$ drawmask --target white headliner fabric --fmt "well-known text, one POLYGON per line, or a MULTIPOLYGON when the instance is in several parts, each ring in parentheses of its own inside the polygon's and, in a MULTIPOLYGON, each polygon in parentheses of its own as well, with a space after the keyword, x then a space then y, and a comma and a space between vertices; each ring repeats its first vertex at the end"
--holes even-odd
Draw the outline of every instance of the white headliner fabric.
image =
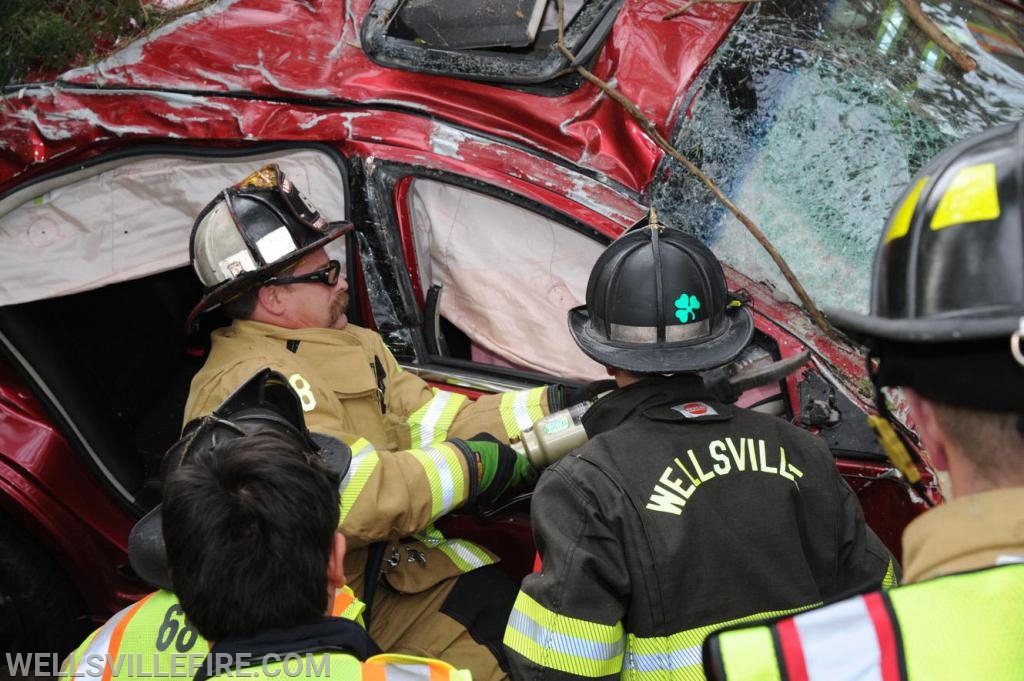
POLYGON ((443 285, 440 313, 484 349, 523 367, 587 381, 607 376, 604 369, 580 352, 568 331, 567 310, 584 302, 586 285, 592 265, 604 247, 596 241, 554 221, 504 201, 462 188, 417 178, 410 189, 409 200, 423 290, 432 285, 443 285))
POLYGON ((329 220, 344 219, 344 181, 333 159, 319 152, 307 151, 225 160, 198 159, 193 157, 151 157, 129 160, 28 200, 0 218, 0 306, 79 292, 179 267, 188 264, 188 242, 194 217, 220 190, 240 180, 267 161, 274 160, 329 220))

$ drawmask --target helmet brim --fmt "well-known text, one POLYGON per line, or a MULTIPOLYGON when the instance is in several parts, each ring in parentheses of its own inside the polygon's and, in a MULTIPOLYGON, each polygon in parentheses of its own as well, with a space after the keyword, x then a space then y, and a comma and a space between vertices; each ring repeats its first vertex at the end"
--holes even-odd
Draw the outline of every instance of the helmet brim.
POLYGON ((138 576, 151 585, 168 590, 172 589, 162 528, 161 506, 159 504, 139 520, 130 532, 128 546, 128 556, 131 567, 138 576))
POLYGON ((742 307, 727 310, 724 319, 725 329, 712 339, 666 343, 658 345, 609 341, 596 332, 586 306, 570 309, 568 316, 570 331, 576 343, 585 354, 603 365, 637 373, 673 373, 699 371, 723 365, 736 357, 751 340, 755 328, 750 310, 742 307))
POLYGON ((258 286, 269 277, 275 276, 310 253, 324 247, 333 241, 353 230, 354 226, 348 222, 333 222, 328 224, 322 237, 311 243, 288 254, 288 256, 260 270, 245 273, 232 280, 226 281, 207 290, 188 316, 187 330, 191 332, 199 315, 215 308, 247 290, 258 286))
POLYGON ((951 316, 943 318, 919 319, 891 319, 856 313, 840 309, 826 308, 826 314, 834 326, 859 343, 870 346, 885 340, 902 342, 941 343, 968 341, 1011 336, 1019 328, 1022 311, 1001 310, 993 312, 992 317, 979 316, 974 311, 969 318, 965 316, 951 316))

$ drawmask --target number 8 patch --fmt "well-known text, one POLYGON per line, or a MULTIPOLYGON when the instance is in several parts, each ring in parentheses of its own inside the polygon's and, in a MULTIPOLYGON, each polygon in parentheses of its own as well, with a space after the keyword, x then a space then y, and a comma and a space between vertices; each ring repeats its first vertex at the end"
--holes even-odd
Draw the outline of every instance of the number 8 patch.
POLYGON ((302 406, 303 412, 310 412, 316 408, 316 400, 310 384, 300 373, 294 373, 289 378, 289 383, 300 399, 302 406))

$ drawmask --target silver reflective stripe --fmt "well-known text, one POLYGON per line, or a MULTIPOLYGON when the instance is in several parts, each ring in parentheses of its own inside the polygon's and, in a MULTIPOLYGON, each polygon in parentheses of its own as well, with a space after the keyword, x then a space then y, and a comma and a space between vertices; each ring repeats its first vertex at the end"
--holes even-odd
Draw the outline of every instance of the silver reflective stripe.
POLYGON ((522 431, 533 426, 533 419, 529 412, 529 403, 531 392, 530 390, 523 390, 515 393, 513 405, 513 413, 517 424, 522 431))
MULTIPOLYGON (((424 447, 420 450, 425 453, 434 464, 434 471, 437 475, 442 495, 440 516, 453 509, 455 505, 454 492, 455 482, 451 465, 443 453, 436 448, 432 447, 424 447)), ((459 471, 461 474, 461 467, 459 471)))
POLYGON ((429 680, 431 677, 430 667, 422 664, 407 664, 389 663, 384 667, 387 681, 422 681, 425 679, 429 680))
MULTIPOLYGON (((610 341, 654 343, 658 338, 658 326, 633 326, 618 324, 610 324, 610 341)), ((665 327, 665 341, 672 342, 690 340, 708 335, 710 326, 708 320, 702 320, 696 323, 676 325, 669 325, 665 327)), ((594 328, 599 328, 597 320, 595 320, 594 328)))
POLYGON ((693 646, 677 650, 642 654, 627 650, 624 661, 624 669, 630 671, 646 672, 671 671, 702 664, 702 653, 701 646, 693 646))
POLYGON ((426 445, 443 438, 437 437, 435 433, 439 420, 448 404, 453 399, 453 394, 448 392, 438 391, 433 399, 431 400, 419 426, 420 437, 419 444, 426 445))
POLYGON ((77 661, 74 676, 78 678, 89 679, 102 679, 106 666, 112 635, 119 624, 137 604, 133 604, 123 609, 108 620, 97 633, 92 642, 83 652, 81 659, 77 661))
POLYGON ((881 655, 875 627, 862 597, 858 597, 799 615, 793 619, 802 644, 809 681, 826 681, 834 679, 856 679, 860 681, 882 681, 881 655), (849 655, 850 650, 858 651, 856 655, 849 655))
POLYGON ((540 625, 521 611, 514 609, 510 617, 508 625, 537 644, 547 649, 597 662, 612 660, 621 655, 624 647, 624 643, 621 638, 614 643, 609 644, 572 636, 554 631, 540 625))
POLYGON ((355 475, 371 455, 375 455, 376 451, 372 444, 367 444, 356 453, 352 458, 350 462, 349 467, 344 477, 339 485, 339 490, 344 491, 349 485, 355 475))
POLYGON ((463 540, 456 539, 454 540, 447 540, 437 547, 454 562, 464 572, 491 564, 493 560, 479 549, 467 543, 463 540))

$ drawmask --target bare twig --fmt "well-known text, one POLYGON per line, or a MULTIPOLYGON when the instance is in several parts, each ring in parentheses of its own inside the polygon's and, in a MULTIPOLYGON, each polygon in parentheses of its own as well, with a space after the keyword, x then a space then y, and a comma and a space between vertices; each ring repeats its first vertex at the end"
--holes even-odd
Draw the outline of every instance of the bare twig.
POLYGON ((698 4, 748 4, 760 2, 763 0, 691 0, 678 8, 667 12, 662 18, 663 21, 675 18, 689 11, 694 6, 698 4))
MULTIPOLYGON (((599 88, 626 110, 657 145, 699 179, 714 195, 748 230, 765 249, 776 264, 817 326, 830 336, 835 337, 835 332, 826 320, 785 260, 765 235, 746 214, 728 198, 711 178, 692 162, 684 156, 660 134, 656 126, 639 108, 616 88, 603 81, 584 67, 577 65, 576 70, 581 77, 599 88)), ((565 45, 560 32, 559 49, 571 63, 577 58, 565 45)), ((559 0, 560 20, 562 4, 559 0)))
POLYGON ((975 70, 977 66, 976 61, 971 57, 958 45, 949 38, 935 23, 932 19, 925 14, 917 0, 899 0, 910 17, 924 33, 958 64, 963 71, 968 72, 975 70))
POLYGON ((685 3, 681 6, 664 14, 661 20, 666 21, 675 18, 689 11, 693 6, 697 4, 699 0, 692 0, 685 3))

